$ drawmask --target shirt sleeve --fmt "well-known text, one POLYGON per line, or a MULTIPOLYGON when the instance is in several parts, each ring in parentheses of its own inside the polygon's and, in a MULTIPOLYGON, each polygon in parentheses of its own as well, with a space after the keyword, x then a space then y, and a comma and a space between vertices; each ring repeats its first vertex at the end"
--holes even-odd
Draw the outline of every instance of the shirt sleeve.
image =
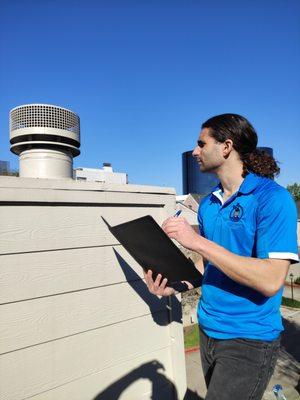
POLYGON ((256 249, 257 257, 262 258, 267 258, 286 259, 292 262, 299 262, 297 239, 297 212, 295 203, 289 192, 285 188, 280 188, 280 190, 273 191, 267 194, 267 196, 259 202, 257 221, 257 226, 256 249))
POLYGON ((198 219, 199 233, 201 236, 205 236, 204 234, 203 223, 202 212, 203 206, 203 202, 199 205, 198 214, 198 219))

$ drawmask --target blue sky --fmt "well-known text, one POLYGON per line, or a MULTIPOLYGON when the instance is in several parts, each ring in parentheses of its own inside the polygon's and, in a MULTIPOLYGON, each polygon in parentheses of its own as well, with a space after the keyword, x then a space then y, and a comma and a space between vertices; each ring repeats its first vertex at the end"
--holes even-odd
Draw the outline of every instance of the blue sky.
POLYGON ((201 123, 213 115, 228 112, 243 114, 252 122, 259 135, 259 145, 273 147, 275 157, 280 163, 282 172, 277 182, 283 185, 300 181, 299 163, 300 135, 300 2, 296 0, 245 0, 241 1, 225 0, 160 0, 109 0, 0 0, 0 159, 10 161, 12 168, 18 168, 18 157, 9 152, 9 110, 21 104, 36 103, 55 104, 75 111, 81 118, 81 155, 74 159, 74 167, 101 167, 103 162, 111 162, 116 171, 128 173, 130 183, 175 187, 178 193, 182 192, 181 153, 192 149, 197 138, 201 123))

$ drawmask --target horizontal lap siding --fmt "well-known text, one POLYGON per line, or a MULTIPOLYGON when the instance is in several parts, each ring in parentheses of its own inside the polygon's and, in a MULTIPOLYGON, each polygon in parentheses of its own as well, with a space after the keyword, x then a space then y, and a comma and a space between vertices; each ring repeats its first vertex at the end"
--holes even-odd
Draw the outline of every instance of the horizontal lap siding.
POLYGON ((125 400, 151 400, 153 381, 163 400, 173 400, 171 389, 165 387, 166 383, 172 386, 172 360, 168 348, 154 351, 101 371, 63 385, 46 392, 37 395, 30 398, 32 400, 60 400, 64 399, 73 400, 106 400, 117 399, 119 393, 122 393, 120 399, 125 400))
MULTIPOLYGON (((168 326, 161 326, 154 323, 151 315, 126 321, 113 325, 43 344, 1 355, 0 360, 0 374, 1 378, 0 393, 0 400, 21 400, 96 373, 134 359, 148 353, 165 348, 169 352, 170 339, 168 326)), ((62 398, 54 400, 67 400, 67 398, 62 398)))
POLYGON ((4 255, 0 256, 1 267, 0 282, 0 303, 6 303, 80 290, 99 287, 143 278, 143 273, 141 267, 120 244, 113 247, 109 246, 61 250, 19 254, 4 255))
POLYGON ((103 287, 60 295, 20 302, 2 305, 0 317, 0 354, 75 334, 105 326, 116 324, 130 319, 145 316, 163 310, 165 314, 162 323, 167 324, 169 320, 166 299, 160 299, 150 294, 144 281, 134 281, 130 286, 127 282, 121 284, 103 287))
POLYGON ((79 207, 57 206, 0 206, 0 218, 1 222, 0 237, 0 254, 6 254, 76 248, 114 245, 118 243, 101 218, 101 215, 112 225, 124 222, 150 214, 159 222, 162 220, 162 207, 153 208, 151 207, 137 207, 131 206, 125 207, 95 207, 85 206, 79 207))
MULTIPOLYGON (((150 214, 160 223, 173 212, 175 202, 172 192, 156 193, 145 193, 143 187, 134 187, 135 193, 130 193, 128 185, 125 192, 101 191, 94 190, 95 185, 90 185, 91 190, 82 190, 85 186, 68 182, 64 191, 62 183, 51 183, 52 189, 47 188, 44 180, 41 188, 26 188, 26 180, 0 180, 0 260, 1 264, 0 285, 0 400, 22 400, 27 398, 61 400, 90 399, 108 388, 132 370, 149 374, 141 379, 137 378, 130 389, 125 389, 122 399, 151 399, 153 374, 158 378, 157 385, 168 400, 174 377, 173 353, 174 337, 174 322, 170 324, 170 313, 165 299, 160 300, 149 293, 144 283, 142 269, 110 233, 102 220, 101 215, 112 225, 150 214), (22 189, 14 188, 14 183, 21 183, 22 189)), ((34 180, 27 180, 33 187, 39 184, 34 180)))

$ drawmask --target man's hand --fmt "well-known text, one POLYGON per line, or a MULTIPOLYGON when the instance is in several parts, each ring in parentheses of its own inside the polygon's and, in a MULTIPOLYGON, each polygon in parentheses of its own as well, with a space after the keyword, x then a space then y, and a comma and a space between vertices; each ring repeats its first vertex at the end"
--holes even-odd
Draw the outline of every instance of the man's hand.
POLYGON ((150 292, 151 293, 158 296, 168 296, 173 295, 177 292, 173 288, 166 286, 167 284, 167 280, 165 277, 162 281, 162 275, 158 274, 155 280, 156 281, 153 281, 152 272, 150 269, 146 274, 144 270, 145 281, 150 292))
POLYGON ((167 235, 171 238, 174 239, 183 246, 188 249, 196 251, 198 247, 197 245, 200 239, 201 241, 201 236, 197 234, 191 226, 186 220, 185 218, 181 217, 171 217, 163 222, 162 228, 167 235))

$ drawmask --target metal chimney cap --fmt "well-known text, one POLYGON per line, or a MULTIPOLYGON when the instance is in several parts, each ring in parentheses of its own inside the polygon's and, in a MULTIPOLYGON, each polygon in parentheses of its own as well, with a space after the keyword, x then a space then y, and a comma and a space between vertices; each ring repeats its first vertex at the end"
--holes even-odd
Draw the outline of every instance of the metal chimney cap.
POLYGON ((68 146, 72 155, 76 156, 80 153, 79 149, 80 145, 80 120, 77 114, 65 108, 53 105, 43 104, 29 104, 20 106, 11 109, 10 116, 10 134, 11 152, 18 154, 28 149, 40 147, 47 148, 63 148, 64 151, 68 146))

